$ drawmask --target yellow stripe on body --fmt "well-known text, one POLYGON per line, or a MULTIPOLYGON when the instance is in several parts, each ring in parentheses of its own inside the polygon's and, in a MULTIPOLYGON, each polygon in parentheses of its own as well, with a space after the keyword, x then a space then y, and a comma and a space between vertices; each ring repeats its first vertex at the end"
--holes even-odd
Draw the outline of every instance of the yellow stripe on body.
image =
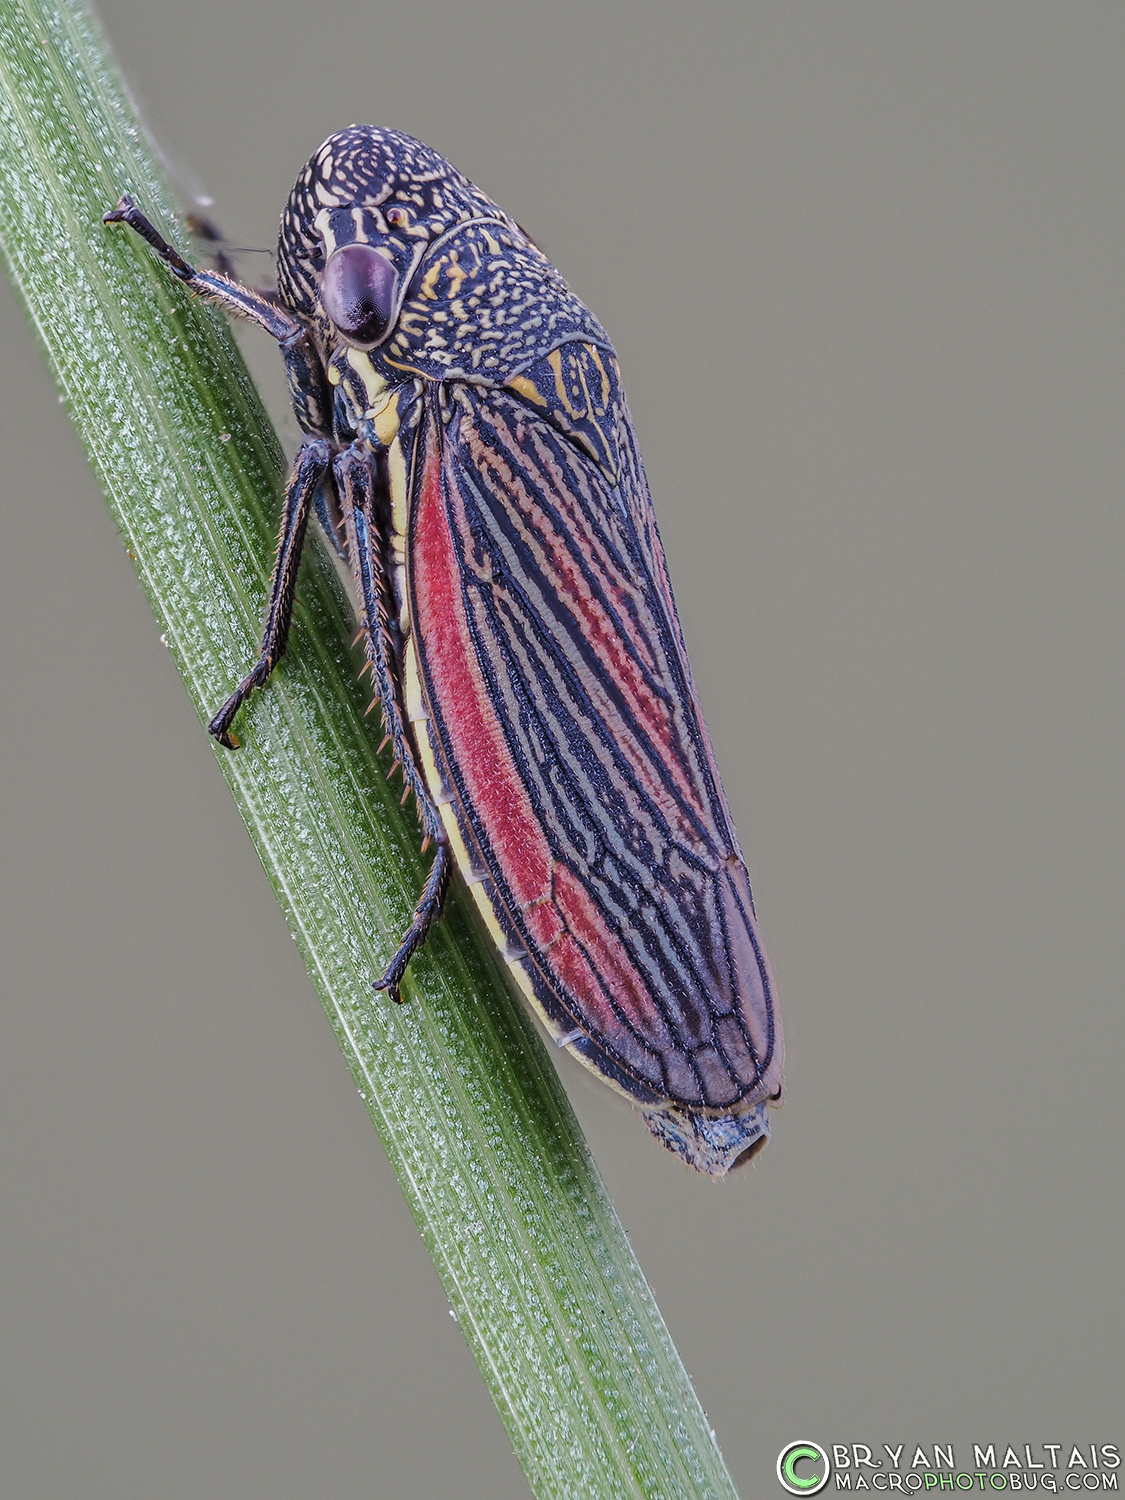
POLYGON ((522 396, 537 405, 545 408, 547 404, 546 400, 540 393, 532 381, 524 376, 517 376, 508 381, 508 386, 522 396))
POLYGON ((409 504, 407 490, 407 464, 396 430, 395 438, 388 445, 388 473, 391 501, 391 527, 390 544, 392 571, 391 583, 399 611, 399 624, 405 639, 409 641, 411 623, 406 574, 406 543, 409 518, 409 504))
POLYGON ((392 547, 398 557, 405 558, 409 511, 407 489, 407 466, 401 443, 394 441, 389 444, 388 455, 388 469, 392 508, 392 547))
POLYGON ((437 300, 436 282, 442 270, 441 261, 436 261, 426 273, 420 285, 419 295, 422 300, 437 300))
POLYGON ((401 426, 397 405, 388 395, 386 404, 378 411, 369 410, 364 414, 372 419, 376 434, 381 441, 389 447, 397 436, 401 426))
POLYGON ((429 721, 430 716, 425 702, 414 640, 412 636, 406 639, 403 665, 404 685, 404 704, 407 721, 412 724, 429 721))
POLYGON ((361 381, 366 398, 366 415, 372 416, 386 407, 390 399, 386 381, 375 369, 369 356, 366 352, 349 346, 346 351, 347 362, 361 381))

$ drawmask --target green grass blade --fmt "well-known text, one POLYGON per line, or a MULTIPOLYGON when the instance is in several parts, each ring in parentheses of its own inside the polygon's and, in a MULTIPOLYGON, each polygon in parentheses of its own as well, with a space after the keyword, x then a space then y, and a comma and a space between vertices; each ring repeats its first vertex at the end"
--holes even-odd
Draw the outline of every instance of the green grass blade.
MULTIPOLYGON (((494 956, 455 902, 403 986, 410 1003, 395 1008, 370 992, 407 921, 425 872, 414 815, 402 812, 377 759, 350 646, 351 627, 331 567, 317 554, 305 566, 289 658, 238 722, 243 749, 218 757, 533 1492, 544 1497, 733 1496, 733 1487, 690 1383, 605 1193, 539 1035, 502 983, 494 956)), ((133 234, 104 228, 100 216, 126 188, 161 226, 172 222, 173 206, 90 17, 76 4, 0 0, 0 239, 9 265, 201 718, 206 718, 257 654, 283 464, 281 452, 223 321, 173 284, 133 234)))

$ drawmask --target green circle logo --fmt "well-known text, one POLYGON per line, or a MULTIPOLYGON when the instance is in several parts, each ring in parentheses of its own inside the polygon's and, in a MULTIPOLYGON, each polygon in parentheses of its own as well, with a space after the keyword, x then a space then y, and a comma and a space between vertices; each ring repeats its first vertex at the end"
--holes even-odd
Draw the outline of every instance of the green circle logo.
POLYGON ((809 1442, 794 1442, 786 1445, 780 1452, 777 1462, 777 1473, 779 1481, 785 1490, 794 1495, 815 1495, 826 1485, 830 1472, 830 1465, 826 1450, 820 1445, 809 1442))

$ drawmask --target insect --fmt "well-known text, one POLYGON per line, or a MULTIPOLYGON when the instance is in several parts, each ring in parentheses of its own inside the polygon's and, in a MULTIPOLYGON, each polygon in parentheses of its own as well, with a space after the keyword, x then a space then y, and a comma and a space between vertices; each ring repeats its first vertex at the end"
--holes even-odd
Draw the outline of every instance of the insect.
POLYGON ((698 1170, 720 1177, 755 1154, 769 1137, 765 1106, 781 1102, 782 1034, 746 871, 697 698, 615 353, 605 332, 519 225, 434 150, 395 130, 356 125, 327 139, 300 174, 280 220, 276 295, 187 263, 125 195, 105 219, 133 227, 187 287, 277 339, 303 438, 290 475, 260 657, 208 726, 226 747, 238 709, 267 679, 287 647, 301 550, 312 514, 353 574, 361 634, 389 740, 434 858, 407 933, 376 988, 395 998, 408 963, 440 911, 456 865, 513 977, 554 1038, 641 1108, 652 1134, 698 1170))

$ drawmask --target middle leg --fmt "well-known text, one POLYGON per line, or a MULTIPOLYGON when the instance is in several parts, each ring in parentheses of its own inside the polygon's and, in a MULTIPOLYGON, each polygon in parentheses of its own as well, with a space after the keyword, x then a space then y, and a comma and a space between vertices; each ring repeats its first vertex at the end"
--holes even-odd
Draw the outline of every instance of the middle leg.
POLYGON ((424 943, 428 930, 442 910, 451 872, 451 858, 444 826, 419 770, 406 730, 399 669, 391 639, 389 615, 390 589, 383 557, 383 540, 375 509, 375 456, 355 446, 336 456, 334 471, 355 578, 360 596, 361 620, 370 670, 381 707, 384 724, 406 784, 406 796, 413 792, 424 833, 423 848, 435 844, 434 860, 408 929, 382 978, 373 985, 376 990, 386 990, 394 1001, 400 1002, 399 985, 413 954, 424 943))
POLYGON ((312 501, 331 464, 330 446, 322 439, 307 439, 300 449, 288 482, 277 554, 259 660, 207 726, 209 731, 224 747, 235 748, 238 741, 228 732, 235 715, 254 689, 264 685, 286 648, 291 625, 299 563, 307 528, 312 501))

